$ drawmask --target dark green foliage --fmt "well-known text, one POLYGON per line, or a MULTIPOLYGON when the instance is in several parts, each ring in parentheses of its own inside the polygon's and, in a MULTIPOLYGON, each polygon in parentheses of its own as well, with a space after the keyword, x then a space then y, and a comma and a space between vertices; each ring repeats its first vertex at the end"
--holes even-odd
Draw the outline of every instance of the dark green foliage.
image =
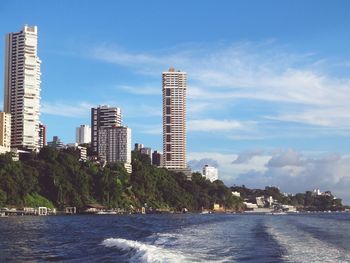
POLYGON ((74 206, 81 208, 90 203, 98 203, 110 208, 122 208, 127 209, 145 206, 149 209, 161 209, 180 210, 185 207, 190 210, 211 209, 215 202, 229 209, 242 209, 242 199, 232 196, 231 190, 220 181, 212 183, 204 178, 199 174, 194 174, 191 181, 187 180, 185 175, 181 173, 175 173, 152 165, 149 156, 134 152, 132 156, 133 171, 129 176, 123 165, 118 163, 108 164, 103 167, 91 162, 79 162, 77 152, 73 150, 66 150, 58 151, 49 147, 45 147, 37 154, 27 155, 18 162, 13 162, 10 155, 0 155, 0 205, 27 206, 33 206, 41 204, 53 205, 61 209, 67 206, 74 206))

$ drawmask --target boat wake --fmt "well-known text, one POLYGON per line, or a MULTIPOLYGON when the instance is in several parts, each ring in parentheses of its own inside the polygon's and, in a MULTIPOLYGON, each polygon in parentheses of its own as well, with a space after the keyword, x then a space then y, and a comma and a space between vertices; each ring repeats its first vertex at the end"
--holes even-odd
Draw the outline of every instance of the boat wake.
POLYGON ((285 226, 279 226, 276 225, 268 227, 269 233, 276 239, 278 243, 282 245, 286 249, 286 253, 284 256, 284 260, 288 262, 327 262, 331 263, 338 262, 350 262, 350 254, 343 249, 335 246, 323 240, 318 239, 303 231, 291 225, 285 226))
POLYGON ((127 258, 128 258, 128 262, 140 262, 155 263, 170 262, 168 263, 177 262, 190 262, 192 261, 180 253, 171 251, 157 246, 147 244, 137 241, 130 240, 119 238, 108 238, 101 243, 106 247, 114 247, 122 251, 127 258))

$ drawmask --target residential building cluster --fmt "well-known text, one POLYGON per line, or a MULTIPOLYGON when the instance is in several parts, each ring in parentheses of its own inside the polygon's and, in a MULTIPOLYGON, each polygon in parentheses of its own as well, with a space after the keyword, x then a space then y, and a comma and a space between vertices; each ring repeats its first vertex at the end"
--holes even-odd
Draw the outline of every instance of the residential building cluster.
MULTIPOLYGON (((46 142, 47 126, 40 121, 41 61, 38 56, 38 27, 25 25, 20 32, 6 34, 5 55, 4 100, 4 111, 0 113, 0 154, 12 151, 16 154, 21 153, 38 152, 46 145, 60 150, 69 148, 73 148, 78 151, 81 160, 92 159, 102 163, 115 162, 123 163, 127 171, 131 173, 131 129, 122 123, 121 108, 112 106, 102 105, 91 109, 91 126, 83 124, 76 128, 75 135, 76 139, 74 143, 65 144, 58 136, 53 136, 52 141, 46 142)), ((169 67, 169 70, 162 73, 163 106, 163 154, 137 143, 134 150, 144 154, 148 155, 153 165, 177 171, 181 171, 190 176, 192 171, 186 167, 186 103, 187 73, 169 67)), ((209 174, 208 178, 215 178, 209 174)))

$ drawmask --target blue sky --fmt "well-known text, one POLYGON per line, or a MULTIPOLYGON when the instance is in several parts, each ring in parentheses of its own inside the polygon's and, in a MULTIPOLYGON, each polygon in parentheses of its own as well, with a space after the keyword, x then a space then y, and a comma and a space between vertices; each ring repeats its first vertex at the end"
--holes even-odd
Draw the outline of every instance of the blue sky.
MULTIPOLYGON (((212 162, 218 166, 221 177, 227 183, 244 183, 259 187, 269 184, 277 184, 289 191, 300 191, 315 187, 327 187, 350 200, 342 186, 350 184, 348 158, 350 143, 350 64, 349 1, 277 1, 178 1, 174 2, 156 1, 13 1, 3 0, 0 6, 0 35, 20 30, 24 24, 37 25, 39 30, 39 56, 42 61, 42 120, 48 127, 48 139, 57 134, 67 143, 74 141, 75 128, 81 124, 89 124, 90 107, 103 103, 122 107, 124 124, 132 128, 133 142, 141 142, 155 149, 161 149, 161 73, 171 66, 188 72, 188 159, 196 169, 206 162, 212 162), (285 162, 278 171, 268 164, 276 158, 285 162), (317 162, 329 163, 329 167, 321 171, 315 168, 317 162), (305 186, 289 183, 305 180, 305 186), (236 160, 245 155, 245 164, 236 160)), ((4 41, 0 41, 0 49, 4 50, 4 41)))

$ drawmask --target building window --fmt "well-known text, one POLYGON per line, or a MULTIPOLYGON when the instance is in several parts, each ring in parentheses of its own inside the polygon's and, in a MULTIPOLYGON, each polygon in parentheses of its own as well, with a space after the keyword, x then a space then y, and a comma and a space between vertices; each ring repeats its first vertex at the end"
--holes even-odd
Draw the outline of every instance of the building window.
POLYGON ((167 152, 171 152, 171 144, 167 144, 166 146, 166 150, 167 152))
POLYGON ((166 116, 166 123, 169 124, 171 123, 171 117, 170 116, 166 116))
POLYGON ((166 133, 171 133, 171 127, 172 126, 168 125, 166 127, 166 133))
POLYGON ((166 154, 166 159, 167 161, 171 161, 171 154, 169 153, 166 154))
POLYGON ((171 135, 166 135, 166 142, 171 142, 171 135))
POLYGON ((166 114, 171 114, 171 108, 170 107, 166 107, 166 114))
POLYGON ((171 96, 171 89, 166 89, 166 96, 171 96))
POLYGON ((169 106, 171 105, 171 98, 166 98, 166 105, 169 106))

